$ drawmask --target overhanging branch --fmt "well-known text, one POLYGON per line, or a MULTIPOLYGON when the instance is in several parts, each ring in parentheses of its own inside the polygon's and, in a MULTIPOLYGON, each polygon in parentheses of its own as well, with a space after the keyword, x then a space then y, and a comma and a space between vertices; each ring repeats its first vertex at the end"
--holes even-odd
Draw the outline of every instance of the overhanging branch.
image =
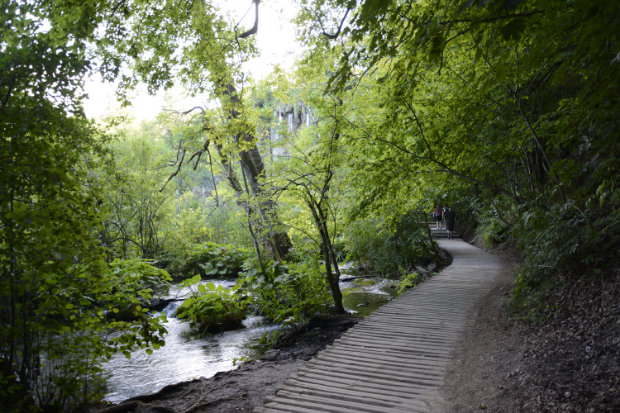
MULTIPOLYGON (((335 39, 340 35, 342 27, 347 16, 351 9, 347 8, 347 9, 339 25, 337 32, 333 34, 326 33, 324 29, 323 30, 322 35, 330 39, 331 40, 335 39)), ((321 26, 323 28, 322 23, 321 26)))
POLYGON ((259 20, 259 14, 258 7, 260 3, 260 0, 253 0, 253 2, 255 6, 255 21, 253 27, 249 30, 245 32, 238 36, 239 39, 245 38, 257 33, 259 20))

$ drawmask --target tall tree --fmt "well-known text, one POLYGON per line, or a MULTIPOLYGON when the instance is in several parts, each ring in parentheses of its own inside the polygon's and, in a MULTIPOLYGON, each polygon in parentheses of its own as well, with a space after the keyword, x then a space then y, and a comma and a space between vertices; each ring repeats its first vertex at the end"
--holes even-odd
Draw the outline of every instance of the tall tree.
MULTIPOLYGON (((355 143, 365 142, 388 158, 390 153, 401 156, 407 164, 397 169, 407 174, 426 173, 436 181, 458 182, 482 188, 490 197, 506 196, 516 205, 541 201, 545 204, 564 203, 571 197, 581 197, 596 190, 595 181, 618 180, 608 167, 614 161, 618 148, 615 140, 618 108, 613 92, 619 84, 615 73, 620 47, 616 34, 620 13, 618 5, 603 1, 578 1, 569 3, 552 0, 526 1, 462 1, 418 2, 333 0, 329 1, 301 1, 304 38, 318 51, 339 39, 344 50, 330 80, 329 88, 344 90, 350 88, 367 100, 371 99, 378 108, 368 112, 370 116, 352 123, 351 133, 358 135, 355 143), (584 160, 594 156, 604 160, 594 168, 584 160), (577 177, 585 184, 568 187, 568 180, 577 177), (368 87, 375 89, 369 99, 368 87)), ((389 166, 376 162, 377 180, 389 166)), ((390 185, 375 185, 377 196, 390 185)))
POLYGON ((356 172, 352 182, 362 190, 358 209, 379 208, 388 212, 394 204, 425 201, 428 193, 450 193, 454 199, 467 197, 489 223, 490 233, 498 233, 497 228, 511 228, 527 257, 517 281, 519 301, 527 302, 528 289, 535 288, 560 268, 574 267, 618 246, 610 228, 619 228, 617 212, 620 147, 618 136, 620 105, 616 95, 620 85, 616 71, 620 62, 620 5, 602 0, 532 0, 392 1, 302 0, 302 37, 317 55, 337 45, 343 49, 326 89, 353 93, 352 101, 365 116, 349 117, 350 128, 342 131, 342 138, 355 154, 348 162, 356 172))
POLYGON ((42 25, 39 7, 30 3, 12 1, 3 3, 0 18, 0 176, 0 380, 3 384, 0 394, 0 403, 6 411, 35 411, 39 408, 52 410, 73 409, 93 398, 95 378, 102 359, 118 348, 126 351, 134 346, 160 345, 163 332, 159 319, 152 319, 138 309, 132 322, 118 322, 107 318, 103 312, 138 300, 118 292, 126 289, 109 271, 97 229, 101 219, 102 209, 89 172, 94 162, 107 160, 102 136, 83 115, 79 90, 89 65, 79 44, 60 44, 42 25), (106 340, 106 335, 113 330, 117 334, 114 339, 106 340))
MULTIPOLYGON (((100 70, 106 79, 122 78, 121 87, 131 88, 139 81, 145 82, 151 92, 180 83, 193 93, 207 92, 220 103, 218 119, 203 118, 203 136, 206 140, 200 149, 187 160, 192 160, 207 150, 210 142, 214 143, 227 173, 229 183, 237 193, 243 192, 242 180, 234 174, 230 158, 238 158, 252 195, 261 199, 256 212, 261 218, 274 254, 278 258, 284 257, 291 245, 288 235, 280 228, 273 201, 264 197, 259 182, 266 169, 256 143, 256 126, 249 121, 247 103, 244 98, 244 84, 246 75, 242 69, 243 62, 256 53, 253 37, 259 28, 259 0, 254 0, 251 4, 255 17, 253 27, 240 33, 239 24, 235 25, 226 19, 214 4, 206 2, 171 1, 154 6, 150 1, 134 0, 117 2, 88 2, 77 8, 70 2, 54 1, 51 10, 53 26, 60 32, 75 24, 91 31, 83 39, 93 40, 98 46, 97 52, 102 61, 100 70), (125 64, 131 69, 131 74, 123 74, 121 68, 125 64)), ((182 167, 183 158, 177 167, 182 167)))

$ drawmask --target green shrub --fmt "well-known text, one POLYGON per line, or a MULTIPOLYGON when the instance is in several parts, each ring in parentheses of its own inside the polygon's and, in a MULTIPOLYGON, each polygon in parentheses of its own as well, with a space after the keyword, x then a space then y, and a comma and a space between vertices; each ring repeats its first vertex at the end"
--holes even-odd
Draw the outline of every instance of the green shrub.
POLYGON ((112 272, 118 278, 119 288, 126 290, 147 290, 154 294, 164 294, 168 292, 169 287, 169 283, 172 279, 168 272, 162 269, 157 268, 150 264, 146 261, 141 259, 116 259, 109 264, 112 272))
POLYGON ((250 251, 244 248, 238 248, 228 245, 221 245, 210 242, 206 242, 201 244, 191 246, 189 253, 181 260, 171 263, 169 267, 175 276, 183 276, 189 274, 199 274, 204 277, 208 278, 221 277, 236 277, 242 271, 245 260, 251 255, 250 251))
POLYGON ((152 298, 156 296, 160 296, 168 292, 169 288, 169 283, 172 279, 166 271, 155 267, 141 259, 116 259, 109 264, 111 276, 109 280, 113 280, 113 291, 124 296, 129 295, 134 299, 118 303, 108 317, 115 320, 124 320, 126 321, 135 319, 138 314, 148 307, 152 298))
POLYGON ((481 225, 478 229, 478 233, 482 235, 484 240, 484 244, 485 248, 490 248, 503 242, 508 239, 508 229, 505 224, 497 219, 493 219, 481 225))
POLYGON ((397 290, 397 294, 400 295, 411 288, 422 282, 422 276, 417 273, 408 273, 401 269, 404 274, 399 286, 397 290))
POLYGON ((281 330, 276 330, 271 332, 267 331, 265 332, 258 342, 262 346, 263 346, 266 351, 270 350, 280 343, 281 345, 283 341, 286 341, 286 333, 283 339, 281 330))
POLYGON ((541 312, 547 292, 559 281, 558 276, 580 276, 599 272, 613 261, 608 258, 616 256, 620 243, 620 239, 617 235, 620 230, 620 216, 617 210, 592 211, 588 210, 578 211, 569 203, 546 211, 537 209, 524 213, 522 219, 515 228, 518 235, 520 249, 524 258, 516 277, 511 304, 524 318, 538 318, 542 316, 541 312))
POLYGON ((245 273, 240 274, 238 284, 251 295, 254 310, 268 319, 283 324, 288 324, 302 322, 318 314, 328 313, 331 297, 325 276, 321 273, 319 260, 287 264, 286 266, 274 261, 270 261, 265 264, 265 275, 259 273, 255 260, 248 260, 245 273))
POLYGON ((434 260, 425 228, 417 224, 412 213, 402 216, 393 228, 389 229, 378 219, 369 218, 353 222, 344 230, 344 242, 348 253, 347 258, 356 262, 359 268, 371 273, 389 275, 398 274, 399 267, 411 269, 418 264, 426 264, 434 260))
POLYGON ((176 314, 178 318, 189 320, 190 326, 199 330, 202 334, 209 333, 219 333, 225 331, 237 329, 242 327, 242 322, 246 317, 244 310, 246 303, 244 299, 238 294, 238 288, 226 289, 220 285, 216 287, 213 283, 199 284, 200 276, 198 275, 181 283, 182 287, 196 285, 196 291, 177 308, 176 314))

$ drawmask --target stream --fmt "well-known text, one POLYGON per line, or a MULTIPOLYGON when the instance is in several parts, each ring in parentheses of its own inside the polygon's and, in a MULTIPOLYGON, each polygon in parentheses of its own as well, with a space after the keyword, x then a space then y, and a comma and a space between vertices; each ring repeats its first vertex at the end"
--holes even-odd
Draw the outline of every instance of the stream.
MULTIPOLYGON (((168 321, 165 325, 168 331, 165 337, 166 345, 149 355, 143 350, 134 351, 129 360, 122 354, 115 354, 103 367, 107 373, 108 393, 104 399, 117 403, 134 396, 153 393, 168 385, 201 377, 212 378, 217 372, 233 370, 233 360, 245 357, 253 360, 260 358, 264 350, 258 341, 265 333, 280 329, 279 325, 268 323, 263 317, 249 316, 243 323, 245 328, 213 335, 208 337, 194 338, 188 323, 182 322, 174 317, 174 313, 181 301, 171 303, 161 312, 166 313, 168 321)), ((343 301, 344 307, 355 315, 364 317, 387 302, 391 296, 395 296, 395 288, 391 288, 392 280, 377 277, 367 278, 354 278, 345 274, 339 285, 345 294, 343 301)), ((190 293, 190 289, 182 289, 172 286, 168 298, 186 298, 190 293)), ((200 283, 212 283, 228 288, 235 286, 235 280, 204 280, 200 283)))

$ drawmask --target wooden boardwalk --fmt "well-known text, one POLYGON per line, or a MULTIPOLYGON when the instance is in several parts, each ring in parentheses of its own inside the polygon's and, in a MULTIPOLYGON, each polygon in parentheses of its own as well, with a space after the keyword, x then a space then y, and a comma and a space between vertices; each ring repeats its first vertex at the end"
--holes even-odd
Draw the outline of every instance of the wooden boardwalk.
POLYGON ((459 335, 470 324, 469 311, 478 299, 483 297, 493 285, 493 280, 504 268, 501 259, 457 239, 438 241, 440 247, 448 251, 454 258, 453 264, 436 276, 380 308, 348 331, 288 380, 272 397, 266 398, 264 406, 254 409, 258 413, 294 412, 301 413, 319 412, 360 413, 441 412, 443 404, 438 391, 443 382, 446 368, 459 335))

